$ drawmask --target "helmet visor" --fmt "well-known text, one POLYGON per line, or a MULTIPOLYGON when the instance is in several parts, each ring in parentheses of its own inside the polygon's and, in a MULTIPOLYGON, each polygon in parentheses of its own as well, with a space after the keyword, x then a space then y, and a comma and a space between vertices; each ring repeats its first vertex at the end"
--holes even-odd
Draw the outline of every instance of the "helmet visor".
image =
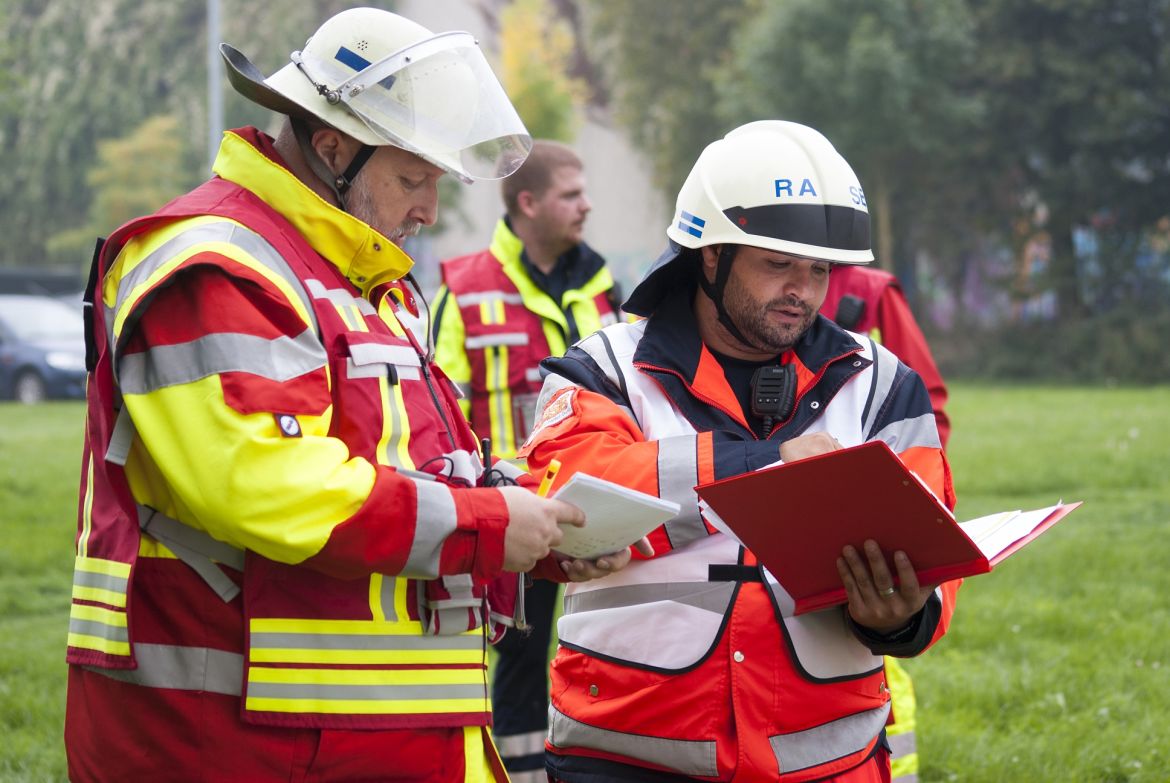
MULTIPOLYGON (((465 33, 444 33, 402 49, 372 64, 347 49, 338 52, 337 60, 356 70, 337 86, 335 96, 377 136, 415 153, 465 179, 498 179, 508 176, 522 164, 532 146, 532 140, 472 35, 465 33)), ((338 74, 337 63, 316 64, 324 75, 338 74)))

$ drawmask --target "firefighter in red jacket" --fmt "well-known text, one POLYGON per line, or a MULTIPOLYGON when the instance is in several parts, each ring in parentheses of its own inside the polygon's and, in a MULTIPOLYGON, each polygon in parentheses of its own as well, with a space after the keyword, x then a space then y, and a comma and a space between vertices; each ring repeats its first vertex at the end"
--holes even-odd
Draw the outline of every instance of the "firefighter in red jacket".
POLYGON ((947 390, 926 340, 907 302, 897 278, 885 270, 856 266, 841 267, 831 276, 825 301, 820 310, 844 328, 869 336, 886 347, 921 377, 929 392, 942 444, 945 450, 949 438, 950 422, 944 410, 947 398, 947 390))
MULTIPOLYGON (((438 179, 447 172, 465 181, 505 177, 523 161, 531 141, 470 34, 432 32, 385 10, 354 9, 328 20, 284 68, 267 79, 235 48, 221 46, 233 85, 249 99, 287 116, 275 140, 251 127, 225 133, 210 182, 116 231, 98 252, 87 299, 92 329, 87 417, 67 658, 70 664, 65 739, 71 780, 507 780, 489 737, 486 639, 514 621, 508 590, 560 540, 559 523, 581 524, 581 511, 518 487, 487 487, 479 447, 459 412, 455 390, 431 361, 426 314, 399 243, 436 217, 438 179)), ((629 554, 545 565, 563 578, 588 578, 621 568, 629 554)), ((528 483, 503 464, 491 474, 528 483)))
MULTIPOLYGON (((889 781, 890 763, 884 732, 890 708, 881 655, 916 656, 942 636, 952 615, 957 584, 920 585, 905 553, 892 553, 893 573, 877 541, 845 547, 835 565, 849 599, 847 605, 798 616, 779 575, 757 565, 754 555, 705 516, 692 489, 696 484, 877 439, 889 445, 939 496, 953 506, 953 489, 926 391, 918 376, 877 343, 842 330, 818 312, 835 266, 871 262, 866 201, 852 169, 819 132, 792 122, 749 123, 707 147, 681 189, 668 235, 672 243, 623 306, 646 321, 610 326, 542 365, 547 371, 535 431, 521 451, 533 471, 560 459, 558 483, 580 470, 679 502, 683 512, 650 535, 656 553, 609 577, 567 588, 553 675, 546 763, 552 779, 572 783, 607 781, 889 781)), ((816 526, 817 519, 793 519, 777 508, 776 526, 816 526)))
MULTIPOLYGON (((476 434, 489 438, 493 455, 511 459, 531 430, 537 396, 542 385, 538 362, 549 356, 561 356, 570 344, 617 320, 618 306, 614 281, 602 257, 581 238, 590 207, 582 161, 570 148, 554 141, 536 140, 526 162, 500 185, 507 213, 498 223, 488 249, 442 262, 443 283, 435 305, 436 362, 465 393, 461 403, 476 434)), ((543 747, 547 726, 548 689, 547 684, 548 650, 558 588, 553 582, 538 579, 525 592, 525 611, 529 627, 525 634, 511 633, 497 645, 492 687, 494 736, 513 783, 545 781, 543 747)))

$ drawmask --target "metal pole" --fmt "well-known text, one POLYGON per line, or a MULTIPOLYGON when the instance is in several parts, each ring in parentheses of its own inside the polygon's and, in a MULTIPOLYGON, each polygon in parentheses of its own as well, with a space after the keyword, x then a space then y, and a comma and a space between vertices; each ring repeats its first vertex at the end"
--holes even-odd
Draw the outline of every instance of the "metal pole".
POLYGON ((218 42, 220 38, 220 0, 207 0, 207 46, 206 51, 208 102, 208 169, 212 168, 219 146, 224 128, 223 105, 220 74, 221 70, 218 42))

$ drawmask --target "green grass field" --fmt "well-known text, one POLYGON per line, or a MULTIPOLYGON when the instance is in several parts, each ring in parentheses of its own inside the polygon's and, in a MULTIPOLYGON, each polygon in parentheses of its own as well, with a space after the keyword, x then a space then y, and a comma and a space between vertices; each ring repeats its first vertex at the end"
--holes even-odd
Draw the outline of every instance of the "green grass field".
MULTIPOLYGON (((1059 499, 1085 501, 1085 506, 990 574, 966 582, 949 636, 922 657, 909 662, 919 698, 919 741, 922 781, 1063 781, 1152 783, 1170 781, 1170 571, 1170 387, 1135 389, 996 387, 956 384, 948 407, 955 425, 950 454, 959 495, 958 517, 969 518, 999 510, 1045 506, 1059 499)), ((83 408, 78 404, 53 404, 30 408, 0 403, 0 733, 0 781, 56 781, 66 779, 61 740, 65 674, 63 655, 71 578, 72 545, 83 408)))

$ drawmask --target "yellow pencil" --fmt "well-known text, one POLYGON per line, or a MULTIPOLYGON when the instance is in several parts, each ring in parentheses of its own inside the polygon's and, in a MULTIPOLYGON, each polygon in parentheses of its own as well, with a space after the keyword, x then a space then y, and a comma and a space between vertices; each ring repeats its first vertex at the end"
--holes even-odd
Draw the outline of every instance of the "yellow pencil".
POLYGON ((538 489, 537 494, 543 497, 547 495, 561 466, 560 460, 552 459, 545 472, 538 489))

